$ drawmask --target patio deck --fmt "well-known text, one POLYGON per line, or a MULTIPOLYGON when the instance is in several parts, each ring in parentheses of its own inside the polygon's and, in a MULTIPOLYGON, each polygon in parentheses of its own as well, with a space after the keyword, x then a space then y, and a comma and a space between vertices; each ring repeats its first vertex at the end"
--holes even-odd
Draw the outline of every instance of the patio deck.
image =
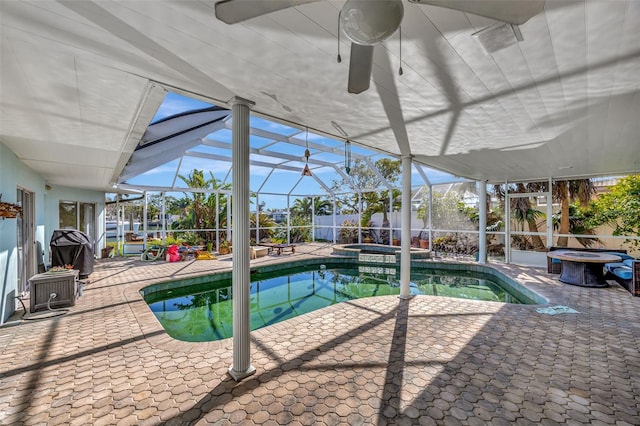
MULTIPOLYGON (((640 424, 640 301, 616 284, 609 288, 598 289, 569 286, 542 270, 505 265, 496 266, 547 298, 554 305, 568 305, 579 314, 544 315, 536 312, 536 306, 513 305, 438 297, 420 296, 404 301, 392 296, 356 300, 340 304, 252 332, 252 362, 258 373, 237 384, 225 373, 232 362, 231 340, 207 343, 177 342, 167 336, 137 291, 152 282, 189 277, 232 266, 227 256, 217 260, 170 263, 150 263, 131 258, 105 259, 97 262, 91 281, 70 313, 62 317, 0 328, 0 424, 311 424, 316 425, 357 424, 640 424)), ((297 245, 293 256, 266 256, 251 261, 252 265, 330 254, 330 246, 318 244, 297 245)))

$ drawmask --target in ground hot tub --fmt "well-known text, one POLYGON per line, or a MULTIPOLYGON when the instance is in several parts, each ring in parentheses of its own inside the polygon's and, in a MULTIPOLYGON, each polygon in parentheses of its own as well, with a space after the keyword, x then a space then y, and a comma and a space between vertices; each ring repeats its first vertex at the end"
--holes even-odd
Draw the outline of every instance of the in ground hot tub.
MULTIPOLYGON (((358 258, 359 262, 370 263, 397 263, 400 259, 401 248, 397 246, 392 246, 377 244, 347 244, 343 245, 337 245, 333 247, 333 255, 358 258)), ((424 249, 412 248, 410 254, 412 260, 421 260, 430 258, 430 251, 424 249)))

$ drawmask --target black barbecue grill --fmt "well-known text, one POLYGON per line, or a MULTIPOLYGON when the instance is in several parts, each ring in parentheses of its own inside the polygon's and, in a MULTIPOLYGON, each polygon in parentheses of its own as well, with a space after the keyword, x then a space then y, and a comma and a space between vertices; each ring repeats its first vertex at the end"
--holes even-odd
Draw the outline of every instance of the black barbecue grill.
POLYGON ((80 231, 71 229, 54 230, 51 240, 50 246, 52 261, 52 266, 59 266, 72 265, 74 269, 78 270, 80 280, 89 276, 93 271, 94 257, 92 240, 88 235, 80 231))

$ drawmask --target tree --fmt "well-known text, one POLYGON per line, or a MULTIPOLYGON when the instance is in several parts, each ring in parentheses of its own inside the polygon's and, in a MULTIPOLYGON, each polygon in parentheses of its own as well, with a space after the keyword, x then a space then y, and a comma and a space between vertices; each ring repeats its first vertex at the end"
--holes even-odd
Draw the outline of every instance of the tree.
MULTIPOLYGON (((531 203, 530 197, 513 197, 509 207, 512 215, 516 221, 522 224, 526 223, 530 232, 535 233, 539 233, 538 221, 545 216, 543 212, 534 209, 531 203)), ((508 187, 509 193, 534 193, 546 189, 546 184, 542 184, 537 182, 531 182, 529 183, 518 183, 508 187)), ((546 247, 540 235, 531 235, 530 244, 533 249, 541 250, 546 247)), ((494 192, 500 201, 506 200, 506 194, 504 185, 494 185, 494 192)), ((525 238, 518 238, 519 242, 523 249, 529 248, 528 244, 529 239, 525 238)))
MULTIPOLYGON (((595 187, 590 179, 578 179, 580 180, 557 181, 553 183, 552 193, 553 199, 561 204, 560 219, 560 223, 558 231, 561 234, 569 234, 571 226, 570 221, 570 204, 577 201, 582 207, 586 208, 589 204, 596 191, 595 187)), ((560 247, 568 247, 568 236, 559 236, 556 245, 560 247)))
POLYGON ((294 216, 301 216, 310 219, 312 215, 312 208, 313 204, 312 197, 306 197, 302 198, 296 198, 291 209, 291 211, 294 216))
POLYGON ((276 224, 272 217, 266 213, 260 212, 259 214, 258 212, 259 238, 256 234, 256 214, 251 212, 250 217, 250 237, 253 242, 259 244, 260 240, 265 239, 269 239, 273 236, 274 232, 273 228, 277 225, 276 224))
MULTIPOLYGON (((613 235, 618 236, 635 236, 640 237, 640 175, 632 175, 619 179, 618 183, 610 188, 609 192, 602 194, 592 205, 594 211, 594 215, 589 224, 596 226, 603 224, 608 224, 614 227, 613 235)), ((640 247, 640 240, 625 240, 636 248, 640 247)))
MULTIPOLYGON (((595 226, 590 225, 590 220, 593 216, 593 209, 583 210, 575 203, 569 205, 569 233, 581 235, 595 235, 595 226)), ((601 241, 597 238, 581 237, 575 237, 578 242, 584 247, 590 247, 601 241)), ((553 226, 555 230, 559 227, 561 219, 561 211, 553 215, 553 226)))
MULTIPOLYGON (((179 175, 178 177, 191 188, 201 189, 201 192, 195 192, 185 193, 185 197, 191 197, 190 203, 185 209, 188 216, 179 222, 174 224, 174 229, 216 229, 216 218, 220 227, 225 227, 227 219, 227 211, 229 207, 228 198, 226 194, 219 194, 216 211, 216 192, 230 189, 230 184, 224 184, 216 179, 210 171, 209 178, 206 179, 202 170, 193 169, 188 176, 179 175)), ((202 231, 199 238, 210 242, 215 240, 214 231, 202 231)), ((222 233, 222 238, 226 238, 226 233, 222 233)))

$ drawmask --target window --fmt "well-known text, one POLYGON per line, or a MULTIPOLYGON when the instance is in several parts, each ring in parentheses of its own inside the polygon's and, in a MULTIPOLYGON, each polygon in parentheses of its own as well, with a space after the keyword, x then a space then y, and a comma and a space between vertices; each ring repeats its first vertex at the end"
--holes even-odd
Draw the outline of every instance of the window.
POLYGON ((95 241, 96 237, 95 232, 95 213, 96 209, 95 204, 69 201, 60 201, 59 206, 59 229, 76 229, 85 233, 95 241))

